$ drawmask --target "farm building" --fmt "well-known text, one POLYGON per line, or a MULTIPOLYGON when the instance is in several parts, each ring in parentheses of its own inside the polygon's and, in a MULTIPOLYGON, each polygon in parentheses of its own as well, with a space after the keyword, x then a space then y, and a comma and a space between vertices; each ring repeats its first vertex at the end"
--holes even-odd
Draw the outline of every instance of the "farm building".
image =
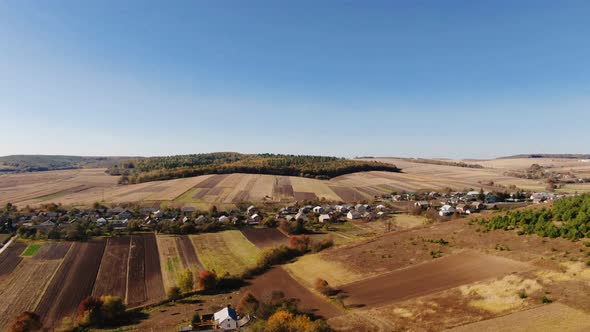
POLYGON ((220 219, 218 219, 220 223, 228 223, 230 222, 230 218, 224 215, 220 217, 218 218, 220 219))
POLYGON ((224 330, 234 330, 238 328, 238 318, 237 314, 233 308, 228 305, 228 306, 214 314, 214 320, 216 324, 216 328, 224 330))
POLYGON ((323 223, 326 222, 330 222, 331 218, 332 217, 328 214, 321 214, 318 218, 319 222, 323 223))
POLYGON ((322 213, 324 212, 324 208, 320 206, 317 206, 313 208, 313 212, 316 213, 322 213))
POLYGON ((247 210, 247 214, 250 215, 254 214, 257 210, 255 206, 253 205, 252 205, 248 207, 247 210))
POLYGON ((352 220, 361 218, 361 214, 357 211, 353 210, 348 212, 347 217, 348 219, 352 220))
POLYGON ((429 202, 427 201, 418 201, 414 203, 414 206, 419 207, 422 209, 427 209, 429 206, 429 202))

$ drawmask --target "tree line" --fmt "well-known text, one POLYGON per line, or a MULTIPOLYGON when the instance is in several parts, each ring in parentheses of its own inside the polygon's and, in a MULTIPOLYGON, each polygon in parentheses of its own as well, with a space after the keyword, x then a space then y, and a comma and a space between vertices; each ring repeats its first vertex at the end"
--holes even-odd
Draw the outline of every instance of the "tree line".
POLYGON ((499 229, 510 230, 517 230, 519 234, 536 234, 540 236, 554 238, 561 237, 573 240, 590 237, 590 193, 577 196, 563 198, 555 202, 551 208, 535 209, 530 209, 518 211, 510 211, 505 214, 492 217, 488 220, 480 219, 478 221, 486 231, 499 229))
POLYGON ((355 172, 370 171, 379 171, 400 172, 399 168, 394 165, 373 161, 350 160, 342 158, 322 156, 270 154, 244 154, 229 152, 198 154, 146 158, 135 160, 127 160, 108 169, 107 172, 112 175, 121 175, 120 183, 140 183, 152 181, 165 180, 211 174, 247 173, 306 177, 311 178, 326 179, 355 172))

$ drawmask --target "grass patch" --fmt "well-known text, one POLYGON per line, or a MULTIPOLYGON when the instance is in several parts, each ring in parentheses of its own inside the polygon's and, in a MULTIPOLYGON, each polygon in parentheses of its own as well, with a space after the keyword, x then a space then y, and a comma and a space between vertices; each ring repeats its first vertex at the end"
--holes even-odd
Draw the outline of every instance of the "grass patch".
POLYGON ((206 269, 216 272, 220 276, 227 274, 234 275, 238 275, 245 271, 247 268, 255 266, 259 255, 261 251, 256 246, 246 239, 240 231, 232 230, 215 233, 207 233, 196 235, 192 235, 191 238, 196 249, 199 259, 206 269))
POLYGON ((65 191, 61 191, 42 196, 37 197, 35 198, 41 201, 46 201, 50 200, 63 196, 68 193, 65 191))
POLYGON ((25 249, 21 255, 22 256, 26 257, 30 257, 32 256, 41 248, 42 244, 31 244, 25 249))
POLYGON ((168 272, 173 272, 177 270, 180 265, 179 257, 177 256, 175 257, 169 257, 167 258, 166 267, 168 272))
POLYGON ((314 284, 317 278, 325 279, 331 286, 336 287, 356 281, 367 277, 370 275, 363 275, 349 269, 343 264, 326 258, 321 254, 313 254, 300 257, 294 262, 282 266, 286 271, 310 289, 314 289, 314 284))

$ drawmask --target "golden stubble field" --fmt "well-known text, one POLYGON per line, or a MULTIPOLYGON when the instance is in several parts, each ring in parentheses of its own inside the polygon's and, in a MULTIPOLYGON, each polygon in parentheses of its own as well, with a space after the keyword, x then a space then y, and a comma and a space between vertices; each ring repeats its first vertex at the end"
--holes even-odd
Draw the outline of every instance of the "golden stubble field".
MULTIPOLYGON (((503 159, 466 162, 482 164, 482 169, 425 164, 392 158, 382 158, 378 160, 395 164, 402 169, 402 173, 376 172, 364 172, 345 175, 328 180, 320 180, 304 178, 253 174, 206 175, 196 177, 129 185, 117 185, 117 177, 108 176, 103 169, 87 169, 0 175, 0 205, 9 202, 22 206, 35 206, 51 202, 67 205, 89 205, 98 201, 117 204, 131 202, 141 202, 146 205, 158 205, 162 202, 177 206, 191 205, 198 208, 206 208, 210 206, 229 207, 239 202, 285 202, 308 199, 321 199, 352 202, 370 199, 375 196, 396 191, 440 190, 446 188, 457 190, 473 189, 502 190, 513 185, 525 190, 540 191, 547 185, 541 180, 528 180, 505 175, 506 171, 526 168, 535 163, 551 167, 556 171, 573 173, 581 177, 590 176, 590 163, 576 160, 540 158, 536 159, 503 159)), ((560 192, 590 192, 590 183, 565 185, 560 192)))

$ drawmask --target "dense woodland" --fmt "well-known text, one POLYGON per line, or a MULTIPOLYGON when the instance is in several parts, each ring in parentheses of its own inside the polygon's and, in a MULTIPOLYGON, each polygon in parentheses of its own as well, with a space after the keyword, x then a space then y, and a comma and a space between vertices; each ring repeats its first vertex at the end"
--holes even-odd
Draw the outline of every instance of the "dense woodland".
POLYGON ((372 161, 366 161, 350 160, 342 158, 319 156, 263 154, 245 154, 226 152, 228 153, 216 153, 183 155, 164 157, 155 157, 125 161, 116 166, 109 168, 108 173, 112 175, 122 175, 120 183, 138 183, 196 176, 208 174, 247 173, 307 177, 311 178, 326 179, 345 174, 364 171, 384 171, 397 172, 401 171, 394 165, 372 161))
POLYGON ((0 172, 9 173, 60 170, 86 168, 93 168, 110 167, 117 164, 123 159, 127 159, 130 157, 89 157, 71 156, 49 155, 12 155, 8 156, 0 157, 0 172))
POLYGON ((483 226, 486 231, 498 229, 511 230, 518 230, 519 234, 536 234, 540 236, 554 238, 561 237, 573 240, 590 237, 590 194, 584 194, 579 196, 563 198, 553 203, 553 207, 549 209, 530 209, 518 211, 510 211, 503 215, 498 215, 493 217, 488 220, 482 219, 478 221, 483 226))

